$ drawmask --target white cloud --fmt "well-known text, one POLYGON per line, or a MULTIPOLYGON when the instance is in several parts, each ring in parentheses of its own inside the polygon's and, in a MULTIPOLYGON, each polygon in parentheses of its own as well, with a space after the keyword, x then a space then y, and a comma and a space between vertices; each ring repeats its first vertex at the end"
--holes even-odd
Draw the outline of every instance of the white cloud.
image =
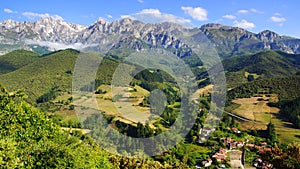
POLYGON ((55 14, 56 15, 51 15, 47 13, 42 14, 42 13, 27 12, 23 12, 22 15, 30 19, 41 18, 52 17, 56 19, 62 20, 64 19, 60 16, 55 14))
POLYGON ((248 10, 238 10, 238 13, 241 14, 245 14, 249 12, 248 10))
POLYGON ((273 22, 282 23, 286 21, 287 20, 283 17, 282 17, 280 13, 276 13, 271 17, 270 18, 273 22))
POLYGON ((114 17, 112 15, 108 14, 105 16, 109 19, 112 19, 114 17))
POLYGON ((143 0, 138 0, 139 3, 143 3, 145 1, 143 0))
POLYGON ((250 11, 254 13, 261 14, 265 13, 254 8, 251 8, 250 11))
POLYGON ((5 13, 19 13, 16 11, 14 11, 10 9, 6 8, 3 10, 5 13))
POLYGON ((251 29, 255 27, 257 25, 253 24, 255 23, 249 22, 248 21, 244 19, 240 21, 235 20, 233 23, 234 26, 237 27, 243 28, 246 29, 251 29))
POLYGON ((236 19, 236 16, 227 14, 227 15, 222 16, 222 18, 231 19, 236 19))
POLYGON ((284 17, 274 16, 273 15, 270 19, 274 22, 285 22, 286 20, 284 17))
POLYGON ((121 15, 121 18, 128 18, 135 19, 148 23, 155 23, 168 22, 172 22, 185 25, 191 23, 191 21, 190 20, 178 17, 171 14, 168 14, 160 12, 158 9, 143 9, 143 10, 137 13, 129 15, 121 15))
POLYGON ((70 48, 79 50, 83 50, 88 47, 99 46, 99 44, 84 44, 80 43, 68 44, 54 42, 48 41, 35 40, 27 39, 25 41, 26 44, 35 45, 43 46, 51 48, 49 49, 52 50, 59 50, 66 49, 70 48))
POLYGON ((194 19, 199 21, 203 21, 208 20, 207 16, 208 14, 207 10, 203 8, 199 7, 194 8, 192 7, 183 7, 185 6, 181 7, 181 8, 185 13, 189 15, 194 19))
POLYGON ((135 20, 137 19, 130 15, 121 15, 122 20, 123 19, 125 18, 129 18, 135 20))
POLYGON ((277 12, 278 13, 274 13, 275 16, 281 16, 281 14, 277 12))
POLYGON ((157 9, 143 9, 142 11, 137 14, 146 14, 157 15, 161 15, 161 12, 157 9))

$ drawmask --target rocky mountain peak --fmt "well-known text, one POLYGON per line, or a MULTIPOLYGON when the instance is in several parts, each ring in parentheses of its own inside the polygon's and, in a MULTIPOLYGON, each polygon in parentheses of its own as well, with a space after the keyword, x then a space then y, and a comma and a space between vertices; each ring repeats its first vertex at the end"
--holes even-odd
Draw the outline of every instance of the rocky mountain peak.
MULTIPOLYGON (((88 27, 81 25, 66 22, 59 18, 52 17, 41 18, 34 22, 19 22, 12 20, 7 20, 0 23, 0 33, 2 37, 14 36, 10 39, 24 39, 30 42, 36 42, 37 45, 41 44, 58 43, 64 46, 72 46, 74 44, 80 44, 83 46, 94 46, 105 45, 117 47, 126 47, 141 51, 145 47, 159 47, 175 49, 174 51, 180 56, 186 56, 186 53, 180 53, 184 48, 188 49, 188 46, 181 41, 180 37, 192 36, 202 32, 206 35, 208 39, 212 42, 221 56, 225 57, 266 50, 280 50, 291 53, 300 53, 300 40, 279 35, 274 32, 267 30, 256 34, 241 28, 221 25, 212 23, 201 26, 200 29, 196 28, 192 29, 184 27, 175 23, 168 22, 153 24, 140 22, 131 18, 126 18, 110 22, 100 18, 94 23, 88 27)), ((7 41, 2 40, 3 43, 7 41)))
POLYGON ((207 23, 209 24, 205 24, 200 27, 201 30, 208 29, 221 29, 219 28, 223 27, 223 25, 214 23, 207 23))
POLYGON ((0 23, 0 26, 3 28, 9 29, 15 27, 20 24, 18 21, 13 20, 9 19, 10 20, 4 20, 4 21, 0 23))
POLYGON ((110 23, 106 20, 100 17, 96 22, 96 24, 100 24, 103 25, 108 24, 110 23))
POLYGON ((281 38, 280 35, 279 35, 276 33, 269 30, 265 30, 261 32, 257 35, 260 40, 264 41, 268 41, 273 42, 281 38))
POLYGON ((120 23, 125 24, 129 24, 133 22, 134 20, 133 19, 129 17, 126 17, 122 19, 121 18, 120 23))

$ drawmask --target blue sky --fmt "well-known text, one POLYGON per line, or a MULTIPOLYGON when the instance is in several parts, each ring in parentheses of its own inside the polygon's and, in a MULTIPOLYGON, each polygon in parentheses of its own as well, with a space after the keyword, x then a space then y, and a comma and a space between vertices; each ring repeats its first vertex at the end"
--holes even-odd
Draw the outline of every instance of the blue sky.
POLYGON ((102 18, 111 21, 125 17, 133 17, 147 22, 158 21, 174 21, 181 24, 199 27, 204 24, 209 23, 218 23, 226 25, 242 27, 250 31, 257 33, 266 29, 274 31, 282 35, 294 36, 300 38, 300 1, 294 0, 108 0, 82 0, 78 1, 64 0, 0 0, 0 21, 8 19, 12 19, 20 21, 34 21, 40 17, 51 16, 61 18, 65 21, 85 25, 89 25, 95 22, 98 18, 102 18))

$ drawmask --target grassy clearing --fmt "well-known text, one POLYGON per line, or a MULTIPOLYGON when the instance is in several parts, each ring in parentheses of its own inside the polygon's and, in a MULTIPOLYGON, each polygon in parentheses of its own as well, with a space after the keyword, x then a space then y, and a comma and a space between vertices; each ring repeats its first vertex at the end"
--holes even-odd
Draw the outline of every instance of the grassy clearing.
MULTIPOLYGON (((135 123, 140 122, 144 123, 153 119, 154 119, 150 113, 150 107, 142 107, 138 105, 143 101, 144 97, 148 96, 149 92, 139 86, 131 87, 114 87, 112 93, 112 89, 110 85, 102 85, 98 88, 104 93, 100 94, 96 94, 94 99, 90 96, 79 96, 74 99, 76 104, 85 107, 94 109, 99 110, 107 115, 116 117, 113 120, 119 120, 126 123, 135 125, 135 123)), ((90 112, 84 111, 85 114, 81 114, 84 116, 89 116, 93 111, 90 112)))
POLYGON ((194 96, 197 98, 201 95, 203 95, 201 94, 207 95, 212 92, 213 86, 211 83, 210 85, 208 85, 202 88, 200 88, 196 91, 194 96))
POLYGON ((287 128, 281 128, 283 127, 279 128, 277 126, 276 130, 278 135, 279 141, 281 143, 288 144, 294 142, 298 142, 299 144, 300 140, 300 131, 299 129, 287 128))
POLYGON ((261 124, 250 122, 244 122, 240 121, 241 128, 245 130, 249 129, 254 130, 266 130, 267 126, 266 126, 272 119, 272 123, 276 125, 275 126, 278 136, 279 142, 287 144, 294 142, 300 142, 300 130, 298 129, 291 128, 291 123, 283 121, 282 119, 278 118, 279 109, 274 107, 270 107, 266 104, 269 102, 274 102, 278 101, 278 96, 271 94, 273 95, 257 95, 254 97, 248 98, 244 98, 233 100, 234 103, 240 106, 235 109, 231 111, 233 113, 251 120, 263 123, 265 124, 261 124))
MULTIPOLYGON (((192 144, 187 144, 185 145, 186 153, 187 155, 191 157, 195 157, 193 158, 199 160, 199 161, 204 160, 203 157, 204 154, 210 154, 211 152, 211 150, 207 147, 200 146, 192 144)), ((207 158, 210 156, 205 157, 207 158)))
POLYGON ((248 78, 250 74, 251 77, 252 75, 254 79, 256 79, 260 76, 258 75, 259 74, 246 72, 244 73, 246 78, 248 78))
POLYGON ((233 110, 232 113, 233 113, 251 120, 261 122, 268 123, 270 120, 272 114, 277 114, 279 113, 279 109, 277 108, 268 106, 267 103, 271 100, 276 100, 278 96, 274 95, 260 95, 263 97, 257 97, 245 98, 237 99, 233 100, 233 103, 240 105, 240 106, 233 110))

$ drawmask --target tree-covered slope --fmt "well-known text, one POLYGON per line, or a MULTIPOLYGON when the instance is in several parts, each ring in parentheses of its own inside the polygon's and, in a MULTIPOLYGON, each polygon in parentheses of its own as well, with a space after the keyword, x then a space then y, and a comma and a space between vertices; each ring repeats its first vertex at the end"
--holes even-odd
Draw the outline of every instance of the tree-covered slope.
POLYGON ((9 93, 1 86, 0 96, 0 168, 112 168, 113 166, 109 161, 109 155, 93 143, 88 137, 83 137, 79 132, 77 135, 72 136, 67 132, 63 132, 60 127, 53 123, 46 115, 30 105, 23 100, 23 95, 21 92, 9 93))
POLYGON ((253 96, 255 94, 263 93, 268 94, 278 94, 278 96, 279 100, 283 101, 284 100, 293 100, 299 97, 300 95, 300 76, 289 76, 287 77, 282 77, 265 79, 253 81, 239 86, 227 92, 227 98, 229 101, 235 98, 245 98, 253 96))
POLYGON ((268 78, 280 77, 289 76, 296 74, 300 69, 300 55, 296 55, 288 54, 282 52, 276 51, 269 51, 265 52, 261 52, 253 55, 248 55, 240 56, 229 58, 224 60, 223 63, 224 68, 227 73, 227 83, 234 86, 238 84, 247 83, 245 82, 251 81, 257 78, 261 79, 268 78))
POLYGON ((292 122, 296 128, 300 128, 300 97, 296 99, 291 101, 283 101, 278 103, 277 105, 280 109, 280 115, 288 121, 292 122))
POLYGON ((28 95, 30 101, 33 101, 43 94, 50 91, 50 89, 56 86, 63 91, 67 91, 67 89, 71 89, 72 73, 76 59, 78 55, 78 52, 74 50, 66 50, 62 51, 59 51, 43 57, 37 61, 32 63, 17 70, 6 74, 0 75, 0 82, 6 87, 10 90, 24 89, 28 95))
POLYGON ((12 52, 11 52, 4 55, 0 56, 0 74, 4 74, 18 69, 20 68, 36 61, 39 59, 39 54, 30 51, 22 50, 17 50, 12 52))
POLYGON ((149 158, 140 159, 129 157, 121 157, 107 152, 101 148, 88 135, 84 135, 79 131, 66 131, 58 126, 45 114, 24 101, 25 96, 23 92, 19 91, 15 92, 9 92, 0 84, 0 168, 70 168, 74 169, 81 168, 117 169, 130 168, 189 168, 186 164, 176 159, 162 162, 149 158), (173 165, 172 161, 176 161, 173 165))
MULTIPOLYGON (((81 62, 91 62, 89 61, 85 61, 84 55, 78 51, 72 49, 63 50, 54 52, 46 55, 40 56, 40 58, 36 57, 38 59, 33 62, 23 66, 16 70, 8 73, 0 74, 0 83, 1 83, 10 90, 24 89, 28 96, 28 101, 34 102, 41 96, 50 92, 54 87, 57 91, 70 93, 72 90, 72 83, 75 67, 74 67, 80 54, 82 59, 81 62)), ((98 70, 95 79, 96 85, 105 84, 110 84, 112 80, 112 77, 119 63, 117 60, 109 58, 99 54, 95 53, 90 53, 87 55, 94 55, 88 59, 93 59, 98 60, 100 56, 102 58, 101 62, 98 67, 94 68, 98 70)), ((87 84, 90 83, 86 81, 85 75, 83 76, 81 81, 87 84)), ((25 51, 16 51, 11 53, 20 52, 25 54, 31 52, 25 51)), ((134 66, 127 65, 127 69, 134 69, 134 66)), ((91 66, 84 63, 81 66, 91 66)))

